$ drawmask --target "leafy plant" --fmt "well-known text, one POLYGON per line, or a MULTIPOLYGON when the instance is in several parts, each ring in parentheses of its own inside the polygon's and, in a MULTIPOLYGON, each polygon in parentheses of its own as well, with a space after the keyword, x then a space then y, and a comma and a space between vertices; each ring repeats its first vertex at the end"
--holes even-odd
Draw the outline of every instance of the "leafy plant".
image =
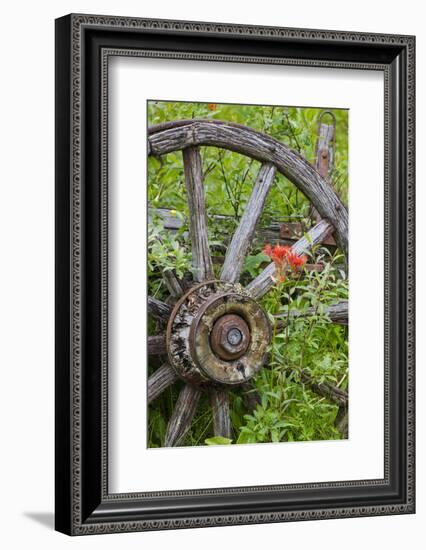
MULTIPOLYGON (((182 278, 186 272, 191 271, 191 259, 192 257, 188 243, 181 229, 180 233, 175 234, 165 230, 161 218, 153 216, 153 218, 148 225, 148 251, 147 258, 148 278, 151 295, 156 296, 161 291, 162 281, 162 275, 164 271, 173 271, 178 277, 182 278)), ((179 217, 180 215, 177 211, 175 216, 179 217)))
POLYGON ((212 446, 217 445, 228 445, 232 443, 232 439, 227 438, 222 436, 216 436, 209 438, 205 439, 205 440, 206 445, 212 446))

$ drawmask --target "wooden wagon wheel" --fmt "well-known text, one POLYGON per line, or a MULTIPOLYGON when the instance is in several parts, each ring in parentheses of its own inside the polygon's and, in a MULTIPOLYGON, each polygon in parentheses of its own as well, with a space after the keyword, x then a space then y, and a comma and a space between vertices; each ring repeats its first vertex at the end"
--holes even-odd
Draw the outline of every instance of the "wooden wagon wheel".
POLYGON ((172 297, 176 300, 174 307, 148 296, 148 312, 166 326, 166 334, 148 337, 148 354, 167 354, 168 360, 148 379, 148 402, 154 400, 168 387, 180 378, 186 383, 179 395, 167 427, 164 446, 175 446, 181 443, 191 424, 202 392, 209 391, 215 435, 230 437, 231 430, 228 388, 246 386, 267 360, 267 349, 271 340, 271 329, 267 315, 256 301, 272 289, 275 264, 271 264, 245 287, 240 285, 239 279, 243 264, 277 170, 298 187, 312 203, 322 218, 307 234, 293 245, 293 249, 299 256, 333 232, 337 242, 347 258, 348 242, 348 215, 347 210, 332 187, 309 162, 280 142, 264 134, 244 126, 218 120, 179 120, 148 128, 148 155, 159 156, 182 149, 188 202, 194 283, 190 289, 184 291, 180 283, 171 272, 164 272, 165 281, 172 297), (246 208, 227 250, 219 280, 215 280, 208 239, 202 165, 199 146, 214 146, 243 154, 262 163, 246 208))

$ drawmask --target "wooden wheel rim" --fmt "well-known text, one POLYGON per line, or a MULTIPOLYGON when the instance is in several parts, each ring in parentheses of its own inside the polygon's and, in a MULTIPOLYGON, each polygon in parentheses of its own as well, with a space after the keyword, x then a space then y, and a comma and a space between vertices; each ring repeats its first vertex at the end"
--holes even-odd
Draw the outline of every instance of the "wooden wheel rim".
POLYGON ((275 166, 277 170, 291 181, 312 203, 324 219, 328 219, 334 226, 338 243, 348 261, 348 211, 333 188, 306 159, 281 142, 265 134, 243 125, 219 120, 192 119, 188 120, 173 121, 148 127, 148 154, 158 156, 179 150, 201 146, 211 146, 233 151, 257 160, 263 163, 270 163, 275 166))

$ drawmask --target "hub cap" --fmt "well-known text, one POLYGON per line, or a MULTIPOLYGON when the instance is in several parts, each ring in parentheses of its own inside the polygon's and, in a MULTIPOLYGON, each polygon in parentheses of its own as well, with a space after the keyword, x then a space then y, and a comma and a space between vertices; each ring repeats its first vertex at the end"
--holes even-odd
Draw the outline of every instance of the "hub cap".
POLYGON ((256 374, 267 359, 267 349, 271 339, 271 331, 268 319, 264 311, 241 285, 217 281, 210 281, 194 287, 177 302, 168 324, 167 333, 168 355, 171 364, 179 376, 188 382, 199 384, 207 382, 229 385, 241 384, 256 374))

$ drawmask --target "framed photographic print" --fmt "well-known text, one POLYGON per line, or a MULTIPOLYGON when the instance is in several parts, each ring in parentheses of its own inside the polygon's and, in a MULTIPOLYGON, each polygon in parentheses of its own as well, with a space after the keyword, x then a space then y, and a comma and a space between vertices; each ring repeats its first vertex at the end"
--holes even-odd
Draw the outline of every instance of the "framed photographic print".
POLYGON ((411 513, 415 511, 414 492, 414 37, 72 14, 56 20, 56 529, 71 535, 411 513))

